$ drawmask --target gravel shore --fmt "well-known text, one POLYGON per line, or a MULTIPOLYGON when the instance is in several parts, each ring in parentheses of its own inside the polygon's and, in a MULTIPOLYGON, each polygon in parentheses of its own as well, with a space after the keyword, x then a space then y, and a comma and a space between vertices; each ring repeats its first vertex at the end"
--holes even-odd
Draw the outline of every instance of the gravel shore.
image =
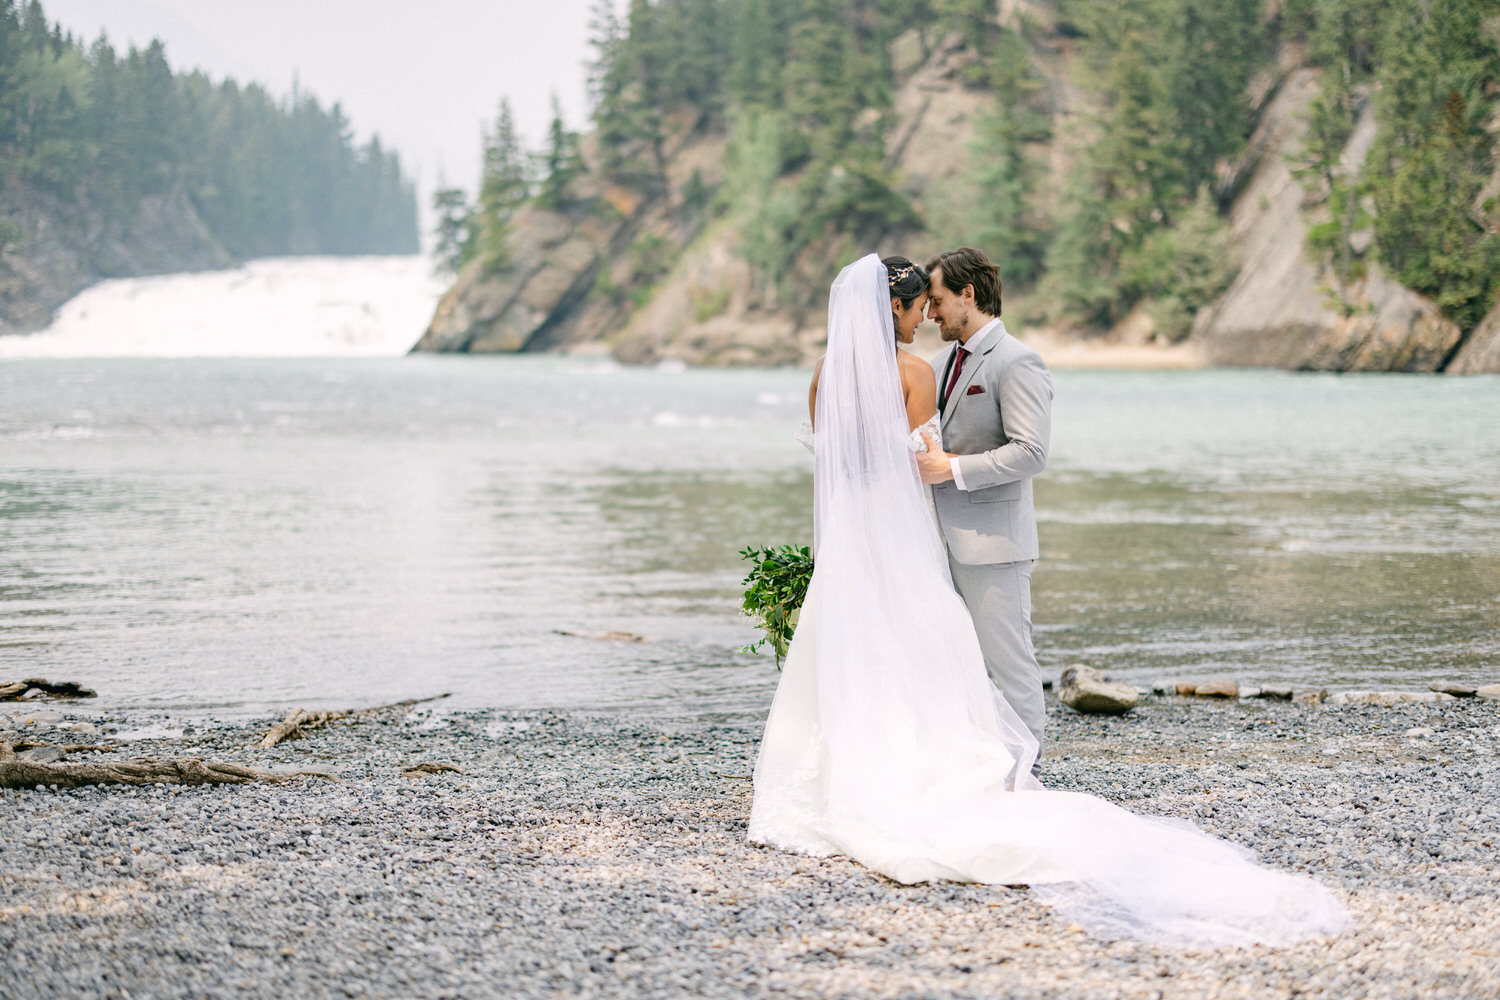
POLYGON ((268 751, 248 746, 274 719, 249 724, 71 714, 52 706, 5 706, 0 732, 28 742, 87 743, 122 737, 116 756, 199 756, 271 769, 321 769, 337 776, 270 785, 0 791, 0 997, 680 997, 1500 997, 1500 704, 1466 699, 1433 704, 1324 706, 1151 697, 1126 718, 1083 717, 1051 702, 1046 783, 1105 796, 1142 812, 1190 818, 1209 831, 1255 849, 1268 865, 1311 873, 1333 888, 1355 915, 1348 932, 1294 948, 1186 952, 1088 937, 1021 890, 967 885, 896 886, 843 859, 803 859, 745 843, 758 716, 647 722, 542 712, 392 712, 336 723, 268 751), (426 760, 461 770, 404 778, 402 768, 426 760))

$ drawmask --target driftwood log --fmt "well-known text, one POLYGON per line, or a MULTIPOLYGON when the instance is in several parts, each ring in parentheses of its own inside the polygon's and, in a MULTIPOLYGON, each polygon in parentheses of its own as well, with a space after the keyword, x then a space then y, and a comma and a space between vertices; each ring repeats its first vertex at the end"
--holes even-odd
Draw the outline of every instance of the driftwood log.
POLYGON ((394 709, 409 709, 415 705, 449 697, 449 692, 426 698, 414 699, 363 709, 335 712, 311 712, 300 708, 292 710, 282 721, 274 725, 253 745, 258 748, 271 748, 286 740, 300 738, 310 729, 338 720, 375 714, 394 709))
POLYGON ((83 687, 75 682, 62 682, 54 683, 38 677, 15 682, 0 682, 0 701, 14 701, 29 700, 37 696, 31 692, 66 698, 91 698, 96 696, 94 691, 83 687))
POLYGON ((143 785, 152 784, 240 784, 252 782, 280 783, 296 777, 311 776, 337 779, 326 773, 313 771, 281 774, 257 770, 230 763, 209 761, 194 757, 164 760, 144 758, 94 763, 46 763, 17 759, 9 743, 0 741, 0 788, 31 788, 41 786, 76 787, 97 784, 143 785))

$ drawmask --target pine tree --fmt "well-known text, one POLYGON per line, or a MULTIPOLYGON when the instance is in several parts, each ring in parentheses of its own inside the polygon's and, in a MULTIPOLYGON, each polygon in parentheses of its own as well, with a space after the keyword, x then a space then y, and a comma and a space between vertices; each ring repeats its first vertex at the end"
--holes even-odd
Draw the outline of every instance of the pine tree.
POLYGON ((536 199, 538 206, 554 210, 564 209, 573 202, 570 187, 576 179, 587 172, 578 147, 578 136, 566 128, 558 99, 555 92, 552 96, 552 118, 549 128, 547 149, 542 159, 542 181, 536 199))
POLYGON ((1052 134, 1047 118, 1029 106, 1043 87, 1020 37, 1010 30, 998 35, 990 76, 995 90, 994 103, 980 120, 968 152, 970 164, 965 194, 968 207, 969 242, 988 250, 993 258, 1004 261, 1005 278, 1026 285, 1034 283, 1041 274, 1050 237, 1049 224, 1035 209, 1038 182, 1037 171, 1027 153, 1028 144, 1047 140, 1052 134))
POLYGON ((1216 0, 1212 4, 1185 0, 1168 6, 1169 21, 1159 29, 1161 60, 1163 98, 1168 106, 1177 155, 1181 157, 1181 190, 1175 197, 1180 201, 1214 178, 1217 162, 1237 152, 1249 135, 1250 112, 1246 91, 1252 71, 1266 45, 1260 0, 1216 0))
POLYGON ((590 10, 589 30, 593 56, 587 65, 589 98, 596 139, 600 147, 602 164, 606 172, 613 173, 623 162, 623 148, 629 140, 629 126, 626 120, 626 91, 629 81, 625 49, 626 41, 625 28, 616 11, 613 0, 593 0, 590 10))
POLYGON ((434 233, 435 239, 434 256, 439 270, 449 273, 456 273, 476 255, 477 239, 475 212, 462 188, 440 186, 433 196, 433 207, 437 217, 434 233))
POLYGON ((524 155, 515 132, 512 112, 508 99, 503 99, 494 126, 484 134, 481 184, 478 198, 476 255, 487 269, 501 267, 508 263, 506 242, 514 216, 530 195, 524 155))
POLYGON ((1485 129, 1495 106, 1494 91, 1500 83, 1500 55, 1494 35, 1484 29, 1493 7, 1482 0, 1426 0, 1395 7, 1388 15, 1379 58, 1381 88, 1377 96, 1377 119, 1381 127, 1371 158, 1379 172, 1379 181, 1371 186, 1375 207, 1375 242, 1380 256, 1406 286, 1430 297, 1465 330, 1474 326, 1494 304, 1500 281, 1500 238, 1475 202, 1493 167, 1494 142, 1485 129))

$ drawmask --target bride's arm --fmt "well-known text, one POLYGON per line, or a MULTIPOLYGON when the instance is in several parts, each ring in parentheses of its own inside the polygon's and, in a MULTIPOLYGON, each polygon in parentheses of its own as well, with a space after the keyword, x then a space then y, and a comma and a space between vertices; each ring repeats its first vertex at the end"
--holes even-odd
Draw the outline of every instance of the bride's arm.
POLYGON ((818 385, 824 358, 820 357, 816 363, 809 390, 809 420, 814 426, 816 421, 816 402, 818 385))

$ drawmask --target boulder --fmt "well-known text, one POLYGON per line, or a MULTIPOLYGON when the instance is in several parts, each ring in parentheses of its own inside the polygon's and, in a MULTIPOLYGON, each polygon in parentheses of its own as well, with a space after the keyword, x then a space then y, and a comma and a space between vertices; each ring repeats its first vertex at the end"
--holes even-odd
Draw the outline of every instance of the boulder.
POLYGON ((1197 697, 1237 698, 1240 693, 1236 681, 1225 679, 1218 679, 1196 685, 1196 692, 1197 697))
POLYGON ((1428 685, 1429 691, 1443 693, 1455 697, 1474 697, 1477 690, 1477 685, 1456 682, 1436 681, 1428 685))
POLYGON ((1260 688, 1253 697, 1268 700, 1291 701, 1295 693, 1295 689, 1289 685, 1265 685, 1260 688))
POLYGON ((1479 687, 1476 691, 1476 697, 1483 699, 1500 701, 1500 684, 1492 684, 1479 687))
POLYGON ((1322 704, 1328 697, 1328 692, 1324 689, 1303 689, 1296 692, 1292 697, 1292 701, 1296 703, 1307 704, 1322 704))
POLYGON ((1444 371, 1451 374, 1500 373, 1500 304, 1497 304, 1479 324, 1476 328, 1470 331, 1444 371))
POLYGON ((1139 699, 1139 693, 1131 686, 1106 680, 1100 672, 1083 664, 1075 664, 1065 669, 1060 677, 1059 700, 1074 710, 1088 714, 1124 714, 1137 706, 1139 699))
POLYGON ((1182 696, 1192 696, 1196 694, 1197 690, 1197 684, 1190 682, 1178 682, 1175 686, 1175 693, 1182 696))

